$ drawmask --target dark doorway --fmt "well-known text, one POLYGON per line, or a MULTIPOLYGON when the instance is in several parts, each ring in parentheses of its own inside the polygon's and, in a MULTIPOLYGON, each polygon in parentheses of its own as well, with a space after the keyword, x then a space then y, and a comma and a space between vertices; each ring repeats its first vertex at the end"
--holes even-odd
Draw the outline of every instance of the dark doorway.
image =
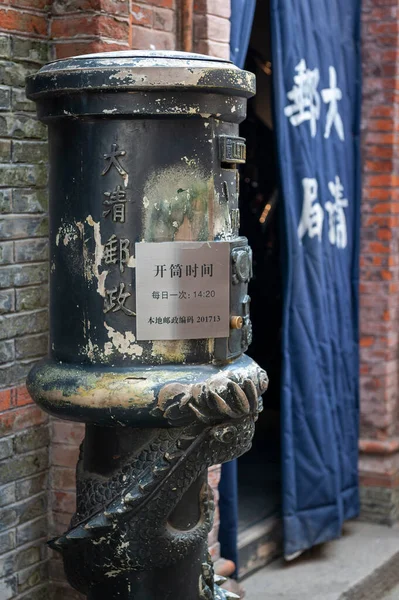
MULTIPOLYGON (((239 527, 240 576, 245 575, 251 567, 247 562, 253 560, 255 547, 248 549, 242 541, 250 529, 256 537, 256 527, 262 540, 271 518, 277 520, 280 511, 281 499, 280 464, 280 379, 281 361, 280 340, 282 311, 281 288, 278 177, 272 111, 271 51, 269 1, 258 0, 245 67, 257 75, 257 96, 248 102, 248 117, 241 127, 240 134, 247 139, 247 161, 241 170, 240 198, 241 234, 247 237, 253 250, 254 266, 254 277, 249 286, 249 293, 251 297, 251 318, 253 326, 253 341, 247 353, 269 374, 270 384, 264 398, 264 409, 258 421, 252 449, 238 460, 239 527)), ((263 565, 268 560, 264 555, 263 565)))

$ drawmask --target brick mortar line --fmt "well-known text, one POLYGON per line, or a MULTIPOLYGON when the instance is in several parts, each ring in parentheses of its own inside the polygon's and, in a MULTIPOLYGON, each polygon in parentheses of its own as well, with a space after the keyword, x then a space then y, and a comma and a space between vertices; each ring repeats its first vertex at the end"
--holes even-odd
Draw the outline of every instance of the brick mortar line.
MULTIPOLYGON (((50 44, 53 46, 56 44, 65 44, 75 42, 98 41, 111 42, 130 47, 128 42, 124 41, 118 39, 110 38, 101 34, 92 34, 92 37, 76 38, 58 38, 50 40, 50 44)), ((67 60, 66 59, 59 59, 61 60, 67 60)))
POLYGON ((221 46, 229 46, 229 42, 225 41, 226 42, 222 42, 218 40, 213 39, 208 36, 206 37, 197 39, 197 43, 205 42, 209 44, 209 43, 213 44, 217 44, 221 46))
MULTIPOLYGON (((44 216, 48 216, 48 212, 46 211, 42 211, 44 212, 35 212, 37 213, 29 212, 19 212, 1 213, 0 218, 5 217, 3 216, 13 215, 17 217, 20 216, 38 216, 36 217, 44 216)), ((0 238, 0 240, 3 244, 3 242, 12 241, 17 241, 12 239, 9 240, 4 238, 0 238)), ((24 239, 28 240, 33 239, 39 239, 35 237, 20 238, 18 239, 24 239)), ((39 236, 45 239, 48 239, 48 236, 39 236)), ((20 188, 12 188, 12 190, 18 189, 22 189, 20 188)), ((0 189, 2 189, 1 186, 0 189)), ((399 203, 399 198, 398 201, 399 203)))
MULTIPOLYGON (((48 240, 50 236, 46 235, 37 235, 39 236, 34 235, 34 236, 26 238, 0 238, 0 244, 6 244, 8 243, 34 240, 48 240)), ((7 213, 7 216, 11 216, 17 217, 20 216, 22 217, 35 216, 38 218, 42 217, 47 217, 49 213, 45 212, 46 213, 7 213)), ((6 216, 4 213, 0 217, 0 219, 6 216)), ((47 262, 38 260, 34 262, 47 262)), ((0 267, 6 266, 4 262, 0 267)), ((387 202, 387 200, 384 201, 387 202)))
MULTIPOLYGON (((42 583, 38 584, 38 585, 31 588, 30 588, 28 592, 23 594, 16 597, 16 600, 22 600, 27 599, 25 600, 30 600, 30 594, 41 589, 46 589, 48 585, 49 582, 49 578, 44 584, 42 583)), ((49 556, 45 561, 49 562, 50 558, 49 556)))
MULTIPOLYGON (((33 143, 39 144, 44 146, 48 144, 47 140, 38 139, 36 140, 31 138, 27 139, 21 138, 12 138, 11 141, 15 142, 19 142, 25 144, 35 144, 33 143)), ((0 136, 0 141, 10 141, 8 140, 11 139, 4 136, 0 136)), ((30 114, 34 117, 35 113, 30 113, 29 116, 30 116, 30 114)), ((28 111, 25 113, 23 114, 28 114, 28 111)), ((3 164, 8 164, 6 163, 0 163, 3 164)), ((25 88, 20 88, 21 90, 25 88)), ((5 113, 0 113, 3 114, 5 113)), ((15 113, 10 113, 13 114, 15 113)))
MULTIPOLYGON (((1 267, 6 267, 24 265, 35 265, 40 264, 47 263, 47 260, 42 261, 44 262, 38 261, 20 260, 16 260, 14 254, 14 261, 12 262, 2 264, 1 267)), ((9 242, 13 243, 16 242, 34 242, 35 240, 42 241, 48 241, 48 238, 44 237, 34 237, 30 238, 17 238, 9 240, 3 241, 3 239, 0 239, 0 246, 9 242)))
MULTIPOLYGON (((4 167, 10 169, 11 166, 11 168, 24 167, 33 167, 31 168, 40 167, 38 166, 43 167, 48 166, 48 161, 33 163, 22 162, 18 162, 11 160, 11 161, 4 163, 5 162, 0 163, 0 169, 4 167)), ((18 188, 23 186, 12 186, 12 189, 18 188)), ((31 187, 35 187, 33 184, 31 187)))
MULTIPOLYGON (((49 469, 47 468, 33 475, 29 475, 19 479, 18 482, 22 482, 27 481, 49 471, 49 469)), ((9 438, 13 439, 19 435, 26 430, 22 430, 22 432, 14 432, 9 435, 4 436, 2 439, 9 439, 9 438)), ((10 482, 0 485, 0 489, 4 488, 4 487, 15 483, 15 480, 10 482)), ((49 422, 36 426, 37 427, 49 427, 49 422)), ((50 450, 50 446, 45 446, 39 449, 48 447, 50 450)), ((37 495, 44 492, 37 492, 36 496, 37 495)), ((1 460, 7 460, 11 457, 6 458, 1 460)), ((28 496, 28 498, 33 497, 34 496, 28 496)), ((45 492, 49 491, 46 488, 45 492)), ((25 454, 21 453, 20 456, 25 454)), ((50 442, 51 445, 51 439, 50 442)), ((23 405, 26 406, 28 405, 23 405)))
MULTIPOLYGON (((11 311, 6 313, 0 314, 0 323, 2 317, 6 317, 10 315, 14 315, 16 314, 20 315, 28 312, 32 313, 44 310, 48 310, 48 302, 45 306, 39 307, 35 309, 31 309, 27 310, 22 308, 23 309, 15 309, 11 311)), ((11 287, 4 288, 4 290, 11 291, 15 291, 27 288, 38 287, 45 285, 49 285, 50 283, 48 279, 41 282, 37 282, 33 284, 19 285, 15 285, 11 287)), ((5 268, 14 267, 18 267, 18 263, 12 263, 9 265, 5 265, 5 268)), ((23 263, 24 267, 25 266, 31 263, 23 263)), ((1 287, 0 286, 0 291, 3 291, 1 287)))
MULTIPOLYGON (((161 9, 161 11, 167 11, 170 13, 174 13, 176 12, 174 8, 163 6, 158 6, 154 4, 147 4, 141 0, 137 1, 139 2, 134 2, 138 7, 140 10, 143 9, 149 9, 152 13, 154 8, 155 9, 161 9)), ((131 8, 133 2, 132 2, 129 7, 129 15, 134 14, 136 11, 131 8)), ((205 13, 199 13, 195 13, 195 16, 199 15, 200 16, 205 16, 205 13)), ((207 14, 209 15, 209 13, 206 13, 207 14)), ((212 15, 215 16, 217 15, 212 15)))
MULTIPOLYGON (((13 140, 17 139, 24 142, 30 140, 33 142, 48 142, 47 138, 43 139, 44 138, 33 137, 17 138, 10 136, 4 136, 3 140, 13 140)), ((30 117, 33 119, 35 118, 34 113, 30 114, 26 113, 19 114, 15 113, 1 113, 5 115, 12 117, 30 117)), ((7 188, 14 189, 15 185, 12 188, 8 185, 1 185, 0 183, 0 188, 7 188)), ((35 188, 35 190, 39 189, 43 190, 47 188, 39 187, 35 188)), ((26 188, 28 186, 21 186, 26 188)))
MULTIPOLYGON (((5 30, 0 27, 0 35, 5 34, 13 35, 17 35, 18 34, 21 38, 26 39, 31 39, 48 42, 48 33, 41 35, 40 34, 28 33, 25 34, 19 30, 15 30, 9 29, 5 30)), ((1 7, 0 5, 0 9, 1 11, 1 7)), ((43 63, 41 64, 45 64, 47 63, 43 63)))
MULTIPOLYGON (((7 220, 11 220, 18 215, 6 213, 8 214, 0 214, 0 220, 3 219, 7 221, 7 220)), ((46 212, 40 213, 24 213, 27 217, 34 218, 39 218, 35 215, 39 214, 44 216, 48 214, 47 210, 46 212)), ((0 164, 0 169, 2 165, 6 166, 10 166, 17 165, 21 164, 21 166, 36 166, 34 165, 28 165, 20 163, 7 164, 1 163, 0 164)), ((41 237, 45 238, 46 236, 42 235, 41 237)), ((27 238, 23 238, 26 239, 30 239, 28 236, 27 238)), ((12 188, 13 190, 19 188, 12 188)), ((19 213, 17 214, 21 214, 23 213, 19 213)), ((7 241, 11 241, 13 240, 9 240, 7 241)), ((3 241, 2 237, 1 240, 3 241)), ((8 240, 3 240, 6 241, 8 240)))
MULTIPOLYGON (((15 366, 17 365, 28 366, 32 365, 45 356, 46 355, 40 354, 41 355, 22 358, 18 358, 13 361, 9 363, 5 363, 1 365, 0 370, 5 368, 5 366, 15 366)), ((5 341, 15 342, 16 338, 15 337, 7 340, 0 340, 5 341)), ((24 379, 19 381, 19 385, 24 385, 24 379)), ((24 404, 20 406, 26 406, 24 404)), ((43 331, 39 333, 44 333, 43 331)))
MULTIPOLYGON (((71 515, 75 513, 70 513, 66 511, 59 511, 54 509, 51 511, 53 514, 62 515, 71 515)), ((68 526, 64 526, 62 527, 66 527, 68 526)))
POLYGON ((15 530, 21 527, 27 526, 29 524, 31 525, 36 523, 40 520, 41 520, 48 515, 47 514, 48 511, 45 512, 47 513, 44 513, 33 519, 26 521, 26 522, 19 525, 15 525, 9 528, 10 530, 15 529, 15 530))
MULTIPOLYGON (((399 27, 397 22, 399 15, 398 10, 396 16, 387 15, 379 19, 377 17, 373 18, 362 18, 362 30, 366 29, 366 33, 374 33, 369 31, 368 25, 377 23, 380 25, 384 25, 392 23, 396 25, 397 29, 396 31, 380 32, 376 33, 376 35, 390 35, 394 36, 397 33, 399 33, 399 27)), ((384 7, 383 5, 374 8, 381 9, 385 8, 384 7)), ((386 6, 389 7, 389 5, 386 6)), ((370 14, 371 13, 365 13, 370 14)))
MULTIPOLYGON (((363 25, 363 28, 367 28, 368 25, 376 23, 380 24, 393 23, 397 24, 397 22, 399 18, 399 10, 396 16, 387 16, 381 19, 376 18, 364 18, 366 17, 362 16, 363 25)), ((399 29, 398 32, 389 32, 390 35, 394 35, 399 32, 399 29)), ((368 31, 367 31, 366 33, 373 33, 368 31)), ((375 34, 378 35, 383 35, 382 33, 380 34, 375 34)), ((386 32, 385 35, 387 35, 386 32)))
MULTIPOLYGON (((26 334, 26 338, 31 338, 41 336, 45 334, 43 333, 40 332, 36 333, 28 333, 26 334)), ((13 338, 9 341, 13 341, 16 339, 14 338, 13 338)), ((15 388, 17 387, 21 387, 21 386, 15 386, 15 388)), ((14 388, 10 388, 13 389, 15 389, 14 388)), ((1 341, 3 341, 2 339, 1 341)), ((23 385, 22 386, 23 387, 24 387, 23 385)))
MULTIPOLYGON (((16 286, 18 287, 13 286, 5 288, 0 288, 1 292, 10 291, 15 291, 21 289, 37 287, 39 287, 43 285, 48 285, 48 282, 42 282, 44 283, 27 284, 24 286, 16 286)), ((0 315, 0 318, 8 314, 19 314, 22 312, 30 312, 28 311, 15 310, 11 312, 13 313, 6 313, 2 315, 0 315)), ((30 309, 30 311, 34 311, 48 309, 48 308, 47 304, 45 307, 41 307, 37 309, 30 309)), ((5 265, 8 266, 10 265, 5 265)))
MULTIPOLYGON (((1 112, 1 116, 28 116, 36 118, 36 111, 32 110, 32 111, 25 110, 25 111, 21 110, 17 111, 7 111, 1 112)), ((25 88, 24 87, 16 86, 3 86, 8 88, 13 89, 13 88, 21 90, 25 90, 25 88)), ((15 141, 24 141, 24 138, 19 138, 13 137, 12 139, 15 141)), ((39 140, 37 141, 47 141, 45 140, 37 139, 39 140)), ((2 136, 7 139, 8 139, 7 136, 2 136)))
MULTIPOLYGON (((70 442, 66 441, 64 442, 58 441, 54 441, 52 438, 51 445, 52 447, 57 446, 63 446, 69 447, 76 448, 80 445, 81 441, 77 442, 70 442)), ((53 464, 50 466, 60 466, 62 465, 53 464)), ((54 437, 54 435, 52 432, 52 437, 54 437)))
MULTIPOLYGON (((16 506, 22 505, 24 503, 29 500, 38 498, 41 495, 45 495, 46 499, 49 491, 51 490, 46 489, 45 489, 45 490, 29 496, 25 499, 16 501, 9 505, 5 507, 2 507, 2 509, 7 508, 12 508, 16 506)), ((14 527, 23 526, 30 522, 31 521, 26 521, 26 523, 23 523, 19 525, 13 525, 10 529, 14 527)), ((45 473, 49 470, 47 468, 37 473, 37 475, 44 473, 45 473)), ((14 481, 8 483, 14 483, 21 480, 12 480, 14 481)), ((5 484, 3 485, 7 485, 9 484, 5 484)), ((38 517, 41 518, 43 517, 38 517)))
MULTIPOLYGON (((43 352, 42 354, 26 357, 17 358, 12 361, 0 364, 0 371, 4 371, 6 368, 10 368, 14 366, 28 366, 32 363, 39 361, 40 359, 44 357, 43 352)), ((15 338, 11 338, 7 340, 1 340, 0 344, 2 341, 10 342, 15 342, 15 338)), ((23 404, 20 406, 25 406, 28 404, 23 404)), ((21 380, 21 384, 23 385, 23 380, 21 380)), ((0 391, 4 391, 1 388, 0 391)))
MULTIPOLYGON (((15 138, 11 141, 18 143, 29 144, 33 144, 35 143, 43 146, 47 145, 47 140, 43 140, 39 139, 37 141, 35 140, 29 139, 27 140, 15 138)), ((35 113, 31 113, 32 115, 33 117, 35 113)), ((25 114, 26 114, 29 112, 27 111, 25 114)), ((24 88, 20 88, 21 90, 24 88)), ((2 163, 0 164, 5 164, 3 163, 2 163)), ((29 163, 28 163, 26 164, 31 164, 29 163)), ((35 163, 33 164, 38 164, 36 163, 35 163)))
POLYGON ((98 16, 102 16, 114 18, 121 21, 129 21, 130 12, 128 11, 127 15, 123 16, 116 13, 110 13, 106 11, 100 11, 93 9, 93 12, 86 12, 72 11, 67 14, 62 14, 52 13, 50 19, 51 23, 56 20, 59 21, 66 20, 72 16, 76 16, 85 18, 89 17, 98 16))
MULTIPOLYGON (((40 516, 33 519, 20 524, 16 524, 10 527, 8 527, 2 530, 2 533, 6 533, 12 531, 16 531, 17 533, 18 528, 23 527, 25 527, 29 525, 32 525, 34 522, 44 518, 48 519, 48 516, 49 510, 45 510, 40 516)), ((16 548, 19 548, 24 544, 16 546, 16 548)), ((42 537, 40 537, 36 539, 45 539, 42 537)), ((0 555, 1 557, 5 555, 0 555)))
MULTIPOLYGON (((25 190, 27 194, 31 193, 42 192, 46 192, 48 191, 47 186, 45 187, 40 186, 34 187, 25 185, 25 186, 18 187, 14 186, 0 186, 1 189, 7 189, 11 191, 11 192, 16 191, 25 190)), ((26 212, 14 213, 17 214, 48 214, 48 210, 47 209, 37 213, 32 213, 26 212)), ((34 138, 30 138, 28 139, 32 139, 34 138)))
POLYGON ((220 15, 213 12, 202 12, 204 13, 199 12, 195 12, 195 17, 203 17, 201 16, 208 17, 215 17, 219 19, 223 19, 230 22, 231 14, 230 17, 220 15))
MULTIPOLYGON (((15 190, 25 190, 27 194, 31 193, 42 192, 47 192, 47 187, 39 186, 33 188, 32 186, 24 185, 20 187, 18 186, 13 186, 7 185, 9 186, 0 185, 1 190, 8 190, 11 192, 15 190)), ((21 212, 19 213, 15 213, 18 214, 39 214, 37 213, 21 212)), ((48 213, 48 209, 41 211, 43 213, 48 213)), ((29 138, 29 140, 36 141, 36 139, 34 138, 29 138)), ((5 138, 8 139, 13 139, 11 138, 5 138)), ((46 165, 49 163, 45 163, 46 165)))
MULTIPOLYGON (((31 137, 17 138, 10 136, 4 136, 2 140, 13 140, 17 139, 19 141, 43 141, 48 142, 47 138, 31 137)), ((7 113, 7 117, 8 116, 13 117, 18 116, 27 116, 33 119, 37 120, 34 114, 30 114, 24 113, 20 114, 14 113, 7 113)), ((12 189, 19 188, 19 186, 15 186, 5 185, 0 184, 0 189, 12 189)), ((41 189, 47 189, 44 187, 40 187, 30 186, 29 189, 27 185, 24 186, 20 186, 30 190, 32 187, 36 190, 41 189)), ((0 113, 0 116, 6 115, 6 113, 0 113)), ((1 163, 4 164, 11 164, 9 163, 1 163)), ((48 164, 47 162, 43 164, 48 164)))
MULTIPOLYGON (((38 562, 33 565, 29 566, 19 570, 18 573, 23 573, 27 571, 33 567, 31 566, 43 565, 49 562, 49 558, 48 557, 38 562)), ((32 589, 33 588, 30 588, 28 593, 31 593, 32 589)), ((19 600, 19 598, 16 599, 19 600)))
MULTIPOLYGON (((25 37, 21 34, 14 36, 8 31, 10 30, 1 30, 0 28, 0 34, 1 36, 16 37, 25 37)), ((4 6, 3 4, 2 6, 4 6)))
MULTIPOLYGON (((1 549, 0 551, 0 555, 2 560, 8 558, 6 557, 11 556, 17 552, 18 551, 27 549, 31 547, 36 547, 36 543, 39 541, 41 542, 47 538, 44 536, 40 536, 34 540, 18 546, 11 550, 1 554, 1 549)), ((26 568, 32 567, 40 562, 44 562, 42 560, 36 561, 38 562, 33 563, 28 567, 23 567, 26 568)), ((5 579, 9 576, 4 576, 6 577, 0 578, 1 579, 5 579)))
MULTIPOLYGON (((366 148, 371 145, 372 146, 376 146, 391 147, 397 145, 399 142, 394 141, 389 143, 367 142, 367 144, 365 140, 364 145, 365 149, 366 148)), ((394 136, 391 131, 391 133, 387 132, 371 131, 366 131, 368 132, 363 132, 361 137, 376 135, 391 135, 395 140, 396 138, 396 133, 394 136)))
MULTIPOLYGON (((9 368, 16 365, 20 365, 26 363, 28 363, 40 360, 44 355, 41 353, 38 355, 34 355, 27 357, 21 358, 17 358, 14 360, 10 362, 0 363, 0 371, 5 370, 3 369, 9 368)), ((15 342, 15 338, 11 338, 6 340, 1 340, 0 343, 4 341, 15 342)))
MULTIPOLYGON (((3 11, 5 12, 10 11, 16 13, 20 13, 42 17, 47 17, 51 15, 51 9, 37 9, 24 7, 5 5, 0 6, 0 12, 3 11)), ((4 31, 9 31, 8 29, 4 31)))
MULTIPOLYGON (((37 192, 42 191, 46 191, 46 188, 36 187, 33 184, 29 189, 26 184, 25 182, 22 186, 14 186, 10 188, 10 186, 0 186, 0 190, 8 190, 12 191, 27 190, 27 193, 37 192)), ((21 213, 15 212, 14 215, 33 215, 48 214, 48 210, 36 213, 22 212, 21 213)), ((12 213, 2 213, 1 216, 3 217, 8 216, 12 213)), ((4 166, 15 165, 19 163, 10 163, 4 166)), ((36 166, 40 166, 39 162, 36 166)))
MULTIPOLYGON (((50 284, 48 277, 46 280, 40 281, 33 284, 25 284, 17 285, 15 284, 11 287, 3 288, 9 290, 19 290, 27 288, 50 284)), ((21 310, 15 309, 11 312, 0 314, 0 319, 8 315, 25 313, 26 312, 36 311, 48 308, 48 302, 46 306, 40 307, 36 309, 30 309, 27 311, 23 309, 21 310)), ((16 268, 20 265, 21 267, 25 267, 28 265, 38 266, 38 263, 11 263, 0 267, 0 274, 5 269, 12 268, 16 268)), ((47 261, 41 264, 48 264, 47 261)), ((1 286, 0 288, 1 292, 2 290, 1 286)))
MULTIPOLYGON (((0 61, 19 64, 30 66, 34 66, 39 68, 48 63, 48 61, 39 61, 39 60, 27 57, 7 56, 9 57, 4 57, 0 58, 0 61)), ((7 86, 6 84, 2 84, 3 87, 7 87, 21 89, 25 89, 22 87, 14 84, 7 86)), ((0 29, 0 37, 4 34, 0 29)), ((15 34, 12 34, 12 38, 16 37, 15 34)), ((47 40, 42 43, 48 44, 47 40)), ((26 39, 25 37, 20 39, 26 39)))
MULTIPOLYGON (((3 367, 8 366, 16 365, 20 365, 24 366, 27 363, 38 361, 45 356, 43 353, 39 353, 41 354, 27 356, 22 358, 18 358, 11 363, 3 363, 0 365, 0 369, 3 369, 3 367)), ((15 338, 13 338, 5 341, 11 342, 15 342, 15 338)), ((21 405, 25 407, 26 404, 21 405)))
MULTIPOLYGON (((53 584, 57 584, 57 587, 62 587, 64 590, 69 591, 74 591, 68 583, 63 580, 56 579, 52 574, 49 578, 49 582, 53 584)), ((52 556, 49 561, 54 560, 54 559, 52 556)), ((16 599, 19 600, 19 599, 20 598, 16 599)))
MULTIPOLYGON (((48 308, 43 307, 43 308, 36 309, 32 309, 27 311, 17 311, 16 313, 12 313, 15 314, 28 316, 31 315, 36 314, 39 312, 43 312, 48 311, 48 308)), ((3 318, 7 320, 8 314, 4 315, 2 315, 3 318)), ((14 337, 20 337, 18 336, 13 336, 13 337, 9 339, 14 339, 14 337)), ((9 386, 11 390, 13 386, 9 386)))
MULTIPOLYGON (((13 406, 4 410, 0 410, 0 419, 3 414, 8 414, 14 411, 22 409, 31 408, 31 407, 38 408, 38 407, 32 400, 32 403, 25 404, 21 406, 13 406)), ((19 387, 25 385, 21 382, 16 385, 17 386, 1 388, 0 391, 4 392, 8 390, 15 389, 15 387, 19 387)), ((24 431, 27 429, 29 429, 34 426, 37 427, 37 425, 28 425, 22 430, 20 431, 24 431)), ((10 435, 14 435, 18 432, 11 432, 10 435)), ((45 421, 47 422, 41 423, 44 424, 49 423, 49 421, 45 421)), ((49 417, 49 416, 46 412, 45 414, 49 417)), ((5 435, 4 438, 6 437, 5 435)))
MULTIPOLYGON (((27 68, 31 68, 46 65, 48 60, 42 61, 38 59, 27 57, 21 57, 12 54, 6 57, 1 57, 0 60, 4 63, 11 63, 21 65, 27 68)), ((2 84, 3 87, 7 87, 14 88, 25 89, 21 86, 16 84, 2 84)), ((0 29, 0 39, 3 35, 3 33, 0 29)), ((15 34, 11 34, 10 37, 15 38, 15 34)), ((47 40, 42 43, 48 45, 47 40)), ((27 38, 21 37, 21 41, 27 38)), ((31 41, 37 41, 36 39, 31 41)))
MULTIPOLYGON (((27 263, 12 263, 5 265, 1 265, 0 268, 0 272, 4 269, 9 267, 10 265, 14 266, 18 266, 18 264, 29 264, 35 266, 47 265, 49 261, 45 260, 41 260, 43 261, 34 261, 27 263)), ((37 238, 33 236, 34 237, 28 238, 15 238, 4 240, 2 237, 0 240, 1 243, 8 242, 23 241, 23 240, 30 241, 37 239, 48 239, 45 237, 37 237, 37 238)), ((17 287, 17 288, 22 287, 26 287, 24 286, 17 286, 13 285, 11 289, 17 287)), ((36 284, 39 285, 41 284, 36 284)))
MULTIPOLYGON (((14 261, 9 263, 3 263, 2 267, 14 267, 30 265, 36 265, 39 263, 35 262, 26 260, 16 260, 14 254, 14 261)), ((39 238, 33 237, 26 239, 19 239, 11 240, 14 242, 27 241, 31 242, 36 240, 42 240, 46 241, 49 238, 39 238)), ((17 286, 16 288, 14 287, 10 289, 19 289, 26 286, 17 286)), ((1 239, 0 241, 0 247, 4 243, 1 239)), ((43 262, 47 264, 47 261, 43 261, 43 262)), ((379 216, 384 216, 380 215, 378 212, 379 216)), ((37 284, 40 285, 42 284, 37 284)))

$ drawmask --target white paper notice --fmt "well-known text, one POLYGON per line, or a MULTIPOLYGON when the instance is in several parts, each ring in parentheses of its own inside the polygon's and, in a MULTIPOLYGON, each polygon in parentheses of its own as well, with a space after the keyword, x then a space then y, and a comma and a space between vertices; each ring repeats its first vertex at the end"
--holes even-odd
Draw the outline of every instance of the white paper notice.
POLYGON ((230 324, 229 294, 230 266, 230 244, 226 242, 180 242, 146 243, 136 243, 136 296, 137 340, 173 340, 229 337, 230 324))

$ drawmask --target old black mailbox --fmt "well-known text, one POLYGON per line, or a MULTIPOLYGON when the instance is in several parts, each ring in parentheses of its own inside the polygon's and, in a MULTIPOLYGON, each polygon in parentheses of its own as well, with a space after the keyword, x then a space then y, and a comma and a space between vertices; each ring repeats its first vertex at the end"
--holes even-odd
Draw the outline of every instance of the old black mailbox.
POLYGON ((48 125, 50 166, 51 329, 49 357, 34 368, 28 378, 29 391, 37 403, 55 416, 87 423, 77 471, 77 509, 68 531, 50 544, 62 553, 69 582, 91 599, 192 600, 227 597, 216 585, 207 551, 207 536, 212 524, 213 503, 207 480, 207 467, 234 458, 249 449, 258 411, 258 398, 267 386, 267 375, 243 353, 251 339, 247 285, 251 272, 251 253, 245 238, 239 237, 238 184, 237 165, 245 160, 245 140, 238 136, 238 124, 245 118, 246 99, 254 93, 254 76, 225 61, 195 54, 151 52, 123 52, 81 56, 53 62, 28 79, 27 93, 37 104, 38 118, 48 125))

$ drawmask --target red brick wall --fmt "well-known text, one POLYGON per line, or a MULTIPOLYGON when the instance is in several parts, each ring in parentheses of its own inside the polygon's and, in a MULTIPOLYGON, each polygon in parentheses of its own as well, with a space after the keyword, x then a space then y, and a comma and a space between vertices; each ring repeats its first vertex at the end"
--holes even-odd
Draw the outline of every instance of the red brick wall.
POLYGON ((230 59, 230 49, 229 45, 230 39, 230 12, 231 14, 230 0, 195 0, 194 5, 194 51, 199 53, 211 55, 222 58, 230 59))
POLYGON ((399 502, 399 406, 398 391, 399 321, 399 172, 398 165, 399 133, 398 92, 399 6, 397 0, 363 0, 363 89, 362 136, 363 178, 360 298, 361 302, 361 381, 361 454, 360 461, 363 513, 366 517, 389 523, 398 518, 399 502))
MULTIPOLYGON (((75 511, 75 472, 79 451, 79 446, 84 436, 84 424, 68 422, 51 418, 50 470, 49 485, 49 537, 54 537, 65 532, 75 511)), ((67 600, 84 597, 73 590, 66 581, 64 573, 61 554, 51 551, 51 557, 49 573, 50 577, 52 594, 54 599, 67 600)))
POLYGON ((129 0, 53 0, 51 16, 49 23, 49 32, 52 50, 53 58, 62 58, 74 55, 96 52, 123 50, 129 49, 129 0))
POLYGON ((47 352, 47 225, 46 210, 47 156, 46 129, 35 120, 35 107, 24 95, 25 77, 36 70, 48 60, 47 32, 48 28, 46 0, 1 0, 0 5, 0 596, 2 600, 25 598, 32 600, 46 600, 48 596, 48 556, 45 544, 48 528, 48 499, 47 495, 49 430, 47 416, 34 406, 22 383, 35 360, 47 352))
POLYGON ((50 35, 54 57, 59 58, 85 53, 135 49, 163 49, 172 50, 176 48, 176 33, 175 0, 151 0, 144 2, 134 2, 130 0, 53 0, 52 17, 50 23, 50 35))
POLYGON ((48 417, 34 405, 23 385, 10 390, 0 391, 0 434, 0 479, 2 485, 0 495, 0 562, 1 566, 0 591, 0 599, 19 598, 22 593, 29 591, 31 599, 45 598, 47 583, 47 552, 44 544, 48 526, 47 517, 47 499, 46 486, 48 474, 48 446, 49 442, 48 417))
POLYGON ((24 386, 19 386, 9 390, 0 391, 0 483, 0 599, 5 600, 12 598, 27 598, 26 594, 33 600, 46 599, 48 589, 48 555, 45 543, 48 531, 47 511, 48 507, 47 488, 49 459, 48 448, 50 439, 48 427, 48 416, 33 404, 24 386))
POLYGON ((130 7, 130 14, 131 30, 129 43, 132 49, 138 49, 176 50, 178 47, 178 39, 179 37, 177 23, 176 0, 149 0, 140 2, 131 2, 130 7))

